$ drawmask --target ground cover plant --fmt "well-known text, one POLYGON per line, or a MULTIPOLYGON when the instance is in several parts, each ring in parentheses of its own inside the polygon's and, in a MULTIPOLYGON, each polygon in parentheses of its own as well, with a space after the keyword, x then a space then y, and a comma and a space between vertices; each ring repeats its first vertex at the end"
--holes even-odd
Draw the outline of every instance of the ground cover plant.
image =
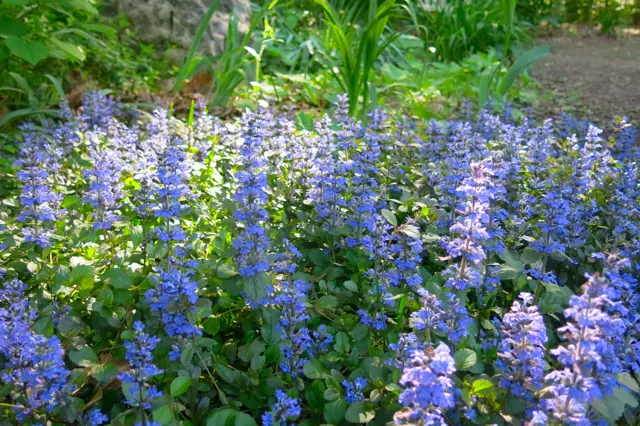
POLYGON ((638 338, 639 175, 637 133, 620 117, 605 132, 569 116, 541 123, 483 112, 460 121, 418 123, 373 110, 362 123, 348 116, 348 98, 341 96, 333 112, 314 121, 308 116, 281 115, 262 100, 235 121, 220 124, 199 104, 183 122, 162 109, 141 117, 101 93, 90 93, 76 115, 63 103, 64 121, 22 125, 23 142, 11 176, 19 190, 1 200, 0 407, 3 424, 224 425, 463 424, 580 425, 636 422, 640 349, 638 338))

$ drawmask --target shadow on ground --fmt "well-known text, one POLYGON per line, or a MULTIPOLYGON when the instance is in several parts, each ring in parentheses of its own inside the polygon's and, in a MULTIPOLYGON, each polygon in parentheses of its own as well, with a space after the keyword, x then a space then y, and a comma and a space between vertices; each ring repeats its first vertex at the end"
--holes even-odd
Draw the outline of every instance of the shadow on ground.
POLYGON ((550 45, 553 53, 536 65, 531 73, 543 89, 536 108, 537 116, 554 116, 563 111, 569 112, 578 118, 588 118, 600 124, 608 123, 614 115, 626 115, 636 124, 640 124, 640 35, 627 35, 616 38, 590 34, 580 35, 562 33, 564 34, 540 39, 540 43, 550 45))

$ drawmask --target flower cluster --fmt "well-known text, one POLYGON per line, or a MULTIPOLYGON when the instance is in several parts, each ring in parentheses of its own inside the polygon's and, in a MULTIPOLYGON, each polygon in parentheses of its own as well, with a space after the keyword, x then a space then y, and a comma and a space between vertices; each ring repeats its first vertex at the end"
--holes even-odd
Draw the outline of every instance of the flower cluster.
POLYGON ((19 396, 16 401, 15 409, 19 422, 40 409, 45 409, 50 412, 63 402, 67 396, 73 389, 68 383, 71 372, 66 368, 64 361, 64 351, 58 336, 53 336, 48 338, 34 333, 30 328, 37 315, 36 311, 31 309, 25 298, 26 287, 19 279, 5 282, 0 292, 0 353, 6 359, 5 369, 1 377, 3 382, 11 384, 19 396))
POLYGON ((162 396, 162 392, 157 389, 156 386, 149 383, 151 378, 164 372, 154 365, 152 352, 160 340, 156 337, 151 336, 144 331, 144 325, 137 320, 134 324, 134 339, 125 343, 126 353, 126 359, 129 364, 129 369, 119 374, 118 378, 128 385, 128 389, 126 403, 133 407, 147 410, 151 408, 151 401, 162 396))
POLYGON ((459 121, 421 123, 373 110, 361 122, 347 116, 347 97, 339 96, 334 115, 317 119, 288 110, 276 116, 263 102, 236 118, 218 122, 200 102, 188 123, 163 110, 138 118, 126 116, 118 102, 100 94, 90 94, 77 114, 63 103, 62 122, 43 120, 41 126, 25 125, 15 169, 7 170, 6 198, 0 204, 0 377, 0 403, 7 423, 140 424, 148 426, 174 421, 198 424, 222 417, 237 422, 261 415, 263 425, 338 424, 360 422, 423 425, 508 423, 538 425, 618 423, 638 415, 640 360, 640 233, 640 165, 635 130, 621 118, 604 130, 568 117, 540 122, 486 109, 459 121))
POLYGON ((501 331, 498 353, 499 358, 496 365, 501 372, 500 386, 515 396, 524 397, 531 401, 533 397, 533 392, 538 390, 543 386, 544 370, 545 346, 548 340, 543 319, 536 306, 532 304, 534 295, 527 293, 520 293, 521 301, 515 301, 510 312, 506 314, 502 320, 500 331, 501 331))
POLYGON ((94 211, 92 214, 95 229, 110 229, 115 221, 119 219, 118 210, 120 205, 120 201, 123 195, 122 186, 120 182, 122 170, 124 165, 120 159, 117 151, 107 148, 107 149, 92 151, 91 156, 94 164, 92 169, 88 169, 84 173, 85 178, 89 181, 89 191, 84 199, 93 207, 94 211))
POLYGON ((422 424, 429 425, 440 425, 447 424, 444 417, 447 411, 453 408, 455 404, 454 382, 451 377, 456 370, 454 360, 451 356, 449 348, 442 343, 436 348, 417 349, 409 351, 405 367, 400 380, 400 384, 404 389, 398 401, 407 408, 398 412, 394 416, 395 424, 400 425, 422 424))
POLYGON ((496 193, 490 178, 492 173, 490 168, 487 164, 480 162, 471 164, 471 176, 464 179, 457 190, 466 202, 457 210, 459 214, 450 228, 451 232, 460 236, 453 239, 443 239, 441 243, 451 258, 460 258, 459 264, 452 265, 448 273, 447 287, 457 290, 465 290, 471 287, 479 287, 481 279, 481 274, 478 267, 487 257, 482 243, 490 239, 487 227, 490 219, 489 215, 490 203, 496 193))
POLYGON ((22 184, 22 193, 20 197, 20 202, 23 208, 17 219, 27 225, 22 231, 26 242, 33 242, 43 248, 50 247, 51 224, 58 219, 63 212, 59 209, 62 198, 60 194, 54 190, 52 174, 56 172, 60 167, 59 163, 61 155, 61 150, 41 135, 37 133, 33 125, 28 124, 21 127, 25 139, 20 153, 20 157, 14 164, 21 168, 17 173, 17 177, 22 184))
POLYGON ((349 403, 355 403, 364 400, 363 390, 367 383, 366 379, 361 377, 357 377, 353 382, 346 380, 343 381, 342 384, 345 389, 346 394, 345 401, 349 403))
POLYGON ((548 415, 561 422, 568 418, 575 424, 588 423, 588 413, 587 404, 591 401, 612 393, 618 383, 615 376, 623 370, 616 350, 616 341, 624 336, 625 324, 618 316, 608 314, 609 309, 617 302, 612 297, 608 280, 604 277, 595 274, 588 277, 588 282, 582 286, 582 296, 573 295, 564 315, 570 322, 559 330, 566 343, 551 351, 563 368, 548 373, 545 378, 550 387, 551 398, 542 399, 541 405, 548 415))
MULTIPOLYGON (((269 269, 269 263, 266 253, 269 246, 269 239, 262 224, 270 217, 265 208, 268 198, 266 191, 267 186, 267 176, 264 169, 265 163, 262 150, 263 141, 265 137, 264 129, 269 116, 266 111, 261 109, 256 113, 249 114, 238 137, 238 149, 241 160, 241 169, 235 174, 238 184, 238 188, 233 198, 238 203, 238 207, 233 214, 235 219, 244 226, 241 233, 233 240, 233 245, 238 254, 237 259, 240 276, 251 277, 269 269)), ((261 301, 251 301, 257 303, 261 301)))
MULTIPOLYGON (((189 273, 183 272, 176 267, 170 266, 168 271, 160 271, 159 277, 156 278, 156 285, 145 293, 146 300, 150 307, 151 311, 159 314, 167 334, 172 337, 180 339, 190 339, 202 334, 199 328, 194 325, 192 321, 195 316, 195 304, 198 298, 196 292, 198 288, 189 273)), ((176 359, 180 353, 176 346, 171 354, 172 359, 176 359)))
POLYGON ((288 420, 297 418, 301 413, 301 408, 299 399, 289 397, 285 392, 280 389, 276 389, 276 403, 272 406, 271 410, 262 415, 262 426, 292 426, 295 425, 288 420))

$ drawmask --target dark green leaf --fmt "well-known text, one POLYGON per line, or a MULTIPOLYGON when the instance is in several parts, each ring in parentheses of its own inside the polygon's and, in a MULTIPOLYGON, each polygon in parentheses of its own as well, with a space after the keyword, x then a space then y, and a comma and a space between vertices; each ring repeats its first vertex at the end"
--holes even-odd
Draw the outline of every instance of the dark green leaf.
POLYGON ((345 418, 348 422, 353 423, 358 423, 360 424, 367 423, 372 420, 375 416, 375 412, 372 410, 368 410, 364 402, 357 402, 350 405, 345 414, 345 418))
POLYGON ((243 282, 244 284, 244 290, 248 297, 255 302, 258 302, 265 298, 267 294, 267 287, 270 283, 270 279, 266 273, 260 273, 256 275, 251 277, 246 277, 243 282))
POLYGON ((118 289, 128 289, 132 286, 133 282, 127 271, 119 268, 117 269, 113 268, 108 270, 102 274, 102 280, 111 286, 118 289))
POLYGON ((314 380, 305 390, 305 397, 309 404, 308 405, 317 411, 322 411, 324 407, 325 399, 324 395, 326 387, 322 381, 314 380))
POLYGON ((233 265, 229 263, 222 263, 220 264, 219 264, 216 270, 216 275, 220 278, 224 279, 232 277, 238 275, 237 271, 233 265))
POLYGON ((327 296, 322 296, 316 303, 316 307, 323 309, 330 309, 334 308, 338 305, 338 301, 336 297, 335 296, 325 295, 327 296))
POLYGON ((49 49, 43 43, 35 41, 25 41, 18 37, 14 36, 9 36, 5 41, 6 45, 13 54, 33 65, 35 65, 44 59, 49 55, 49 49))
POLYGON ((216 335, 220 329, 220 321, 216 318, 207 318, 203 323, 203 328, 205 332, 211 335, 216 335))
POLYGON ((454 356, 456 364, 457 369, 462 370, 468 370, 472 368, 477 362, 477 354, 473 350, 469 349, 462 349, 457 351, 454 356))
POLYGON ((387 209, 383 209, 382 208, 381 213, 383 216, 387 221, 388 222, 395 227, 397 227, 398 223, 394 213, 387 209))
POLYGON ((79 350, 75 350, 69 351, 69 359, 74 363, 79 366, 84 367, 90 367, 98 362, 98 358, 94 350, 88 346, 84 346, 79 350))
POLYGON ((325 420, 329 423, 333 425, 339 425, 343 421, 348 405, 344 399, 338 399, 325 404, 324 413, 325 420))
POLYGON ((174 379, 171 383, 170 388, 170 392, 171 396, 176 397, 181 395, 188 390, 192 382, 191 378, 186 376, 179 376, 174 379))
POLYGON ((21 24, 17 21, 7 16, 0 16, 0 35, 10 36, 14 36, 19 37, 27 34, 27 29, 21 24))
POLYGON ((311 379, 322 379, 328 376, 328 372, 325 366, 320 360, 316 359, 312 359, 306 363, 303 368, 303 373, 304 371, 305 376, 311 379))

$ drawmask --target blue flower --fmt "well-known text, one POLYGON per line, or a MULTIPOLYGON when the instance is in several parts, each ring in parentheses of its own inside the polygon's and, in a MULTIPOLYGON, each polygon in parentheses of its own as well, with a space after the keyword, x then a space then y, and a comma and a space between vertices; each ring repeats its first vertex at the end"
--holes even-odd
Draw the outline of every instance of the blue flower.
POLYGON ((551 351, 561 365, 561 369, 552 371, 544 377, 549 386, 552 397, 543 399, 541 405, 551 417, 560 421, 570 417, 572 424, 588 424, 586 404, 593 400, 612 393, 615 387, 620 386, 615 376, 623 370, 616 349, 619 341, 624 338, 625 328, 624 321, 616 315, 609 315, 608 310, 616 302, 610 298, 609 283, 605 276, 591 275, 582 288, 582 296, 573 295, 564 314, 569 322, 558 331, 566 343, 551 351))
POLYGON ((262 426, 294 426, 294 424, 289 422, 290 420, 298 417, 301 413, 300 399, 288 397, 284 391, 277 389, 276 392, 276 403, 272 406, 271 410, 262 415, 262 426))
POLYGON ((32 124, 26 124, 21 127, 25 139, 21 149, 19 158, 14 164, 21 168, 16 174, 22 185, 22 193, 20 197, 20 202, 23 208, 17 217, 17 221, 28 224, 23 230, 25 242, 33 242, 43 248, 51 246, 50 238, 53 234, 51 224, 58 219, 64 211, 59 209, 63 197, 53 189, 53 174, 59 169, 62 153, 60 149, 51 143, 42 135, 37 133, 32 124))
MULTIPOLYGON (((202 335, 202 331, 191 321, 195 316, 196 309, 195 305, 198 299, 197 292, 197 284, 192 280, 190 272, 183 272, 174 266, 169 266, 167 271, 160 271, 159 277, 153 277, 157 285, 145 292, 145 298, 150 307, 152 312, 157 312, 160 316, 166 332, 169 336, 183 340, 202 335)), ((172 352, 171 356, 174 360, 180 355, 177 346, 172 352)))
POLYGON ((441 342, 436 349, 431 348, 411 350, 408 354, 408 358, 399 383, 404 389, 398 400, 405 408, 394 415, 395 424, 400 425, 416 424, 435 425, 445 424, 444 414, 455 406, 454 382, 451 377, 456 370, 454 360, 451 356, 449 348, 441 342))
POLYGON ((83 417, 83 423, 88 426, 98 426, 103 424, 108 423, 109 419, 108 416, 104 415, 99 409, 94 409, 83 414, 82 419, 83 417))
POLYGON ((358 377, 352 382, 345 380, 342 383, 346 393, 345 401, 350 404, 364 400, 363 390, 367 383, 366 378, 358 377))
MULTIPOLYGON (((252 277, 260 273, 268 271, 270 267, 267 252, 270 242, 263 224, 269 220, 269 215, 265 209, 267 202, 267 178, 265 170, 265 160, 262 150, 264 134, 263 129, 269 114, 262 108, 256 113, 247 113, 243 120, 244 124, 238 136, 239 168, 235 175, 238 186, 233 198, 238 203, 238 207, 233 214, 234 218, 243 225, 241 233, 233 239, 233 246, 236 251, 236 261, 238 265, 239 274, 244 277, 252 277)), ((248 301, 259 305, 262 301, 248 301)))
POLYGON ((60 340, 55 335, 49 338, 34 333, 30 328, 37 315, 36 311, 31 309, 25 298, 26 286, 19 280, 7 281, 0 292, 0 352, 5 358, 5 369, 1 376, 3 382, 11 384, 16 388, 23 390, 23 396, 16 401, 16 411, 18 420, 22 420, 36 410, 43 408, 50 412, 59 405, 65 402, 70 392, 74 390, 73 386, 67 384, 71 372, 65 368, 64 353, 60 340))
POLYGON ((500 326, 501 333, 499 342, 497 367, 502 373, 499 383, 501 387, 516 396, 532 400, 533 396, 532 392, 540 389, 543 385, 544 371, 545 346, 548 341, 543 319, 535 305, 531 305, 534 297, 528 293, 523 293, 519 295, 523 302, 515 301, 510 312, 505 315, 500 326))
POLYGON ((152 352, 160 340, 156 337, 151 336, 144 332, 144 325, 139 321, 134 322, 134 337, 133 341, 125 342, 126 354, 126 359, 129 363, 129 369, 119 374, 118 378, 129 385, 128 390, 128 394, 125 402, 129 405, 136 408, 141 407, 147 410, 151 408, 151 401, 162 396, 162 392, 157 389, 155 385, 149 384, 150 379, 157 375, 162 374, 163 370, 157 368, 153 362, 152 352))
POLYGON ((107 148, 100 150, 94 150, 91 154, 94 163, 92 169, 87 169, 83 173, 89 182, 89 191, 84 200, 89 203, 94 209, 92 215, 95 229, 110 229, 115 221, 119 219, 118 210, 120 206, 120 201, 123 196, 122 185, 119 181, 124 165, 116 151, 112 149, 107 148))

